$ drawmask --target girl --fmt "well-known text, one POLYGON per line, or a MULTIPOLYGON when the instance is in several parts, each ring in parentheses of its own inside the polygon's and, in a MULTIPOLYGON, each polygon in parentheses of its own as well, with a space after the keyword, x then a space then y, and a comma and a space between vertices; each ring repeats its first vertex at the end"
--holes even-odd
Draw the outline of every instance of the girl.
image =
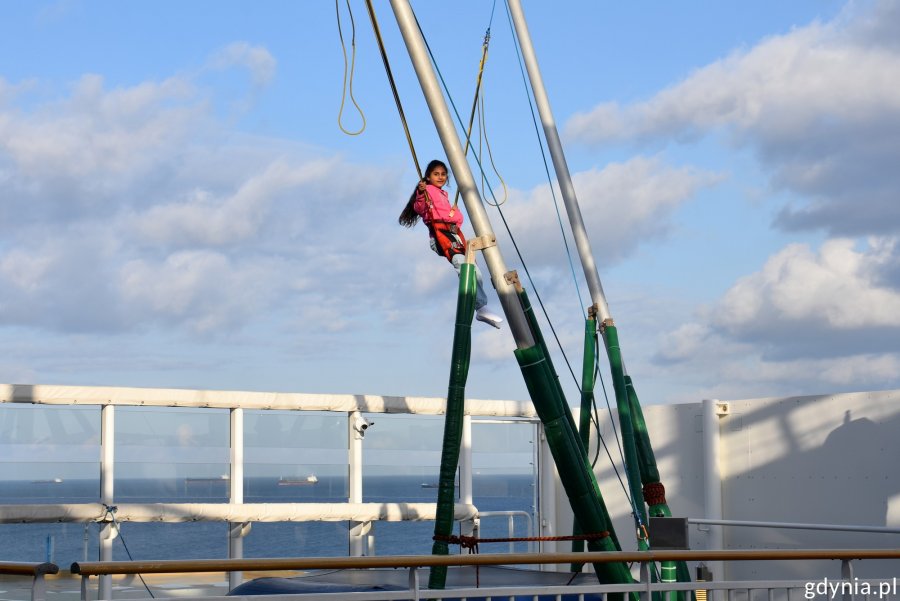
MULTIPOLYGON (((399 218, 399 223, 407 227, 413 227, 420 217, 428 228, 432 250, 447 259, 459 274, 461 264, 465 261, 466 242, 460 228, 463 222, 463 214, 450 205, 447 192, 443 190, 448 180, 448 171, 446 166, 441 160, 432 160, 427 166, 424 179, 420 181, 399 218)), ((475 301, 476 319, 499 329, 503 319, 487 308, 487 297, 483 288, 481 275, 476 264, 476 297, 475 301)))

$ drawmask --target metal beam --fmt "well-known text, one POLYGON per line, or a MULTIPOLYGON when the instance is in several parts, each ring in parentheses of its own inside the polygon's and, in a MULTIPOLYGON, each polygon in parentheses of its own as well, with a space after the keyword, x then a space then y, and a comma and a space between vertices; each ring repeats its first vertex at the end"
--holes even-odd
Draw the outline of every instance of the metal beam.
MULTIPOLYGON (((438 80, 431 65, 424 42, 418 30, 413 12, 407 0, 391 0, 392 7, 436 128, 457 183, 476 236, 493 238, 494 234, 447 106, 441 91, 438 80)), ((535 345, 525 314, 522 309, 514 286, 503 278, 508 271, 498 247, 494 245, 483 249, 483 256, 505 315, 518 348, 529 348, 535 345)))

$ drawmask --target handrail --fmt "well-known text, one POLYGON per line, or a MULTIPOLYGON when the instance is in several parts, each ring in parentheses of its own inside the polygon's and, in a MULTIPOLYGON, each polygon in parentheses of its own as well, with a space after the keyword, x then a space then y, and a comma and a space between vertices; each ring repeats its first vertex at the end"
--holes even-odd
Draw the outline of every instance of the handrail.
MULTIPOLYGON (((363 394, 328 394, 152 388, 125 387, 0 384, 0 404, 7 403, 43 405, 178 407, 232 409, 237 408, 257 410, 293 410, 339 412, 345 413, 355 411, 371 413, 442 415, 445 411, 446 399, 437 397, 395 396, 363 394)), ((517 418, 534 418, 536 414, 532 404, 524 401, 467 399, 465 414, 477 416, 517 418)))
MULTIPOLYGON (((424 502, 398 503, 373 503, 120 503, 115 506, 115 517, 118 522, 181 522, 204 521, 257 522, 354 521, 426 521, 434 519, 437 504, 424 502)), ((0 523, 50 523, 61 522, 90 523, 111 521, 110 508, 101 503, 82 503, 78 504, 0 504, 0 523)), ((479 514, 475 505, 455 504, 454 519, 458 521, 471 520, 479 514)))
POLYGON ((858 525, 800 523, 766 521, 733 520, 698 518, 686 518, 688 523, 694 525, 715 525, 739 527, 749 527, 809 530, 836 531, 893 534, 900 534, 900 528, 858 525))
POLYGON ((56 564, 47 562, 16 562, 0 561, 0 574, 9 575, 42 576, 48 574, 58 574, 59 568, 56 564))
POLYGON ((235 559, 86 562, 76 562, 71 565, 71 573, 89 576, 131 574, 245 571, 370 568, 398 567, 403 568, 444 566, 593 563, 620 562, 700 561, 791 560, 817 560, 900 559, 900 549, 754 549, 750 550, 679 550, 568 553, 463 555, 437 556, 426 555, 408 556, 326 557, 235 559))

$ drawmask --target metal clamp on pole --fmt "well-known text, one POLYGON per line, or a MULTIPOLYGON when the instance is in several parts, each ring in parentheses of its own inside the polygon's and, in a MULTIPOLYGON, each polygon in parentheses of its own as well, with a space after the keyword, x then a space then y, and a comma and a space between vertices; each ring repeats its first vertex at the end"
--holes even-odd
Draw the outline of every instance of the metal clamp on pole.
POLYGON ((472 238, 467 242, 466 255, 466 262, 472 264, 475 262, 475 251, 491 247, 496 246, 496 237, 492 234, 472 238))
POLYGON ((504 274, 504 279, 508 284, 513 286, 517 292, 517 293, 521 293, 523 290, 518 274, 516 270, 512 270, 504 274))

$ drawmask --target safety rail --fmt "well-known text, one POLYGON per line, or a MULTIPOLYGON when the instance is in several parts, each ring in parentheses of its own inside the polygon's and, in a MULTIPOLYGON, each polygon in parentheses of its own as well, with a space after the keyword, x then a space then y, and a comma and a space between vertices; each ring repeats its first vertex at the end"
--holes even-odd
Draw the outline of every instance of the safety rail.
MULTIPOLYGON (((151 574, 175 574, 234 571, 331 570, 358 568, 405 568, 410 570, 409 591, 386 591, 358 596, 367 600, 386 599, 419 599, 418 568, 438 566, 496 566, 623 562, 640 564, 640 580, 631 584, 603 584, 562 587, 540 587, 540 595, 558 596, 574 594, 638 593, 642 601, 649 601, 653 592, 680 591, 747 591, 748 598, 752 598, 751 591, 766 591, 771 600, 773 591, 782 590, 789 591, 810 586, 810 581, 786 580, 671 583, 656 583, 651 576, 651 566, 658 561, 692 561, 835 560, 841 562, 842 582, 855 584, 849 595, 842 589, 844 599, 854 600, 861 583, 868 582, 853 576, 852 561, 867 559, 900 559, 900 549, 811 549, 805 550, 755 549, 751 550, 676 550, 633 552, 610 552, 425 556, 319 557, 255 559, 136 561, 121 562, 77 562, 72 564, 71 572, 82 577, 82 600, 88 601, 89 579, 93 576, 151 574)), ((427 598, 490 598, 533 594, 524 587, 428 590, 427 598)), ((303 600, 346 598, 347 593, 304 595, 303 600)), ((893 582, 881 581, 873 582, 881 587, 886 582, 894 587, 892 593, 896 596, 897 578, 893 582)), ((296 595, 285 595, 278 598, 301 598, 296 595)), ((226 597, 195 597, 212 600, 226 597)))
POLYGON ((46 589, 44 576, 48 574, 56 574, 60 571, 57 565, 49 562, 14 562, 0 561, 0 575, 19 576, 32 576, 31 593, 31 601, 44 601, 46 598, 46 589))
MULTIPOLYGON (((533 515, 529 512, 518 510, 511 510, 507 511, 482 511, 478 512, 478 521, 485 519, 492 518, 507 517, 507 535, 509 545, 510 553, 515 553, 515 517, 523 517, 526 524, 526 538, 530 539, 534 537, 533 515)), ((528 543, 528 552, 534 552, 534 541, 523 541, 528 543)))
MULTIPOLYGON (((370 530, 372 524, 381 521, 434 520, 435 503, 363 503, 363 441, 365 428, 363 414, 443 415, 446 407, 446 399, 427 397, 339 394, 315 394, 146 388, 0 384, 0 404, 43 406, 99 406, 99 503, 0 505, 0 523, 95 522, 100 524, 99 548, 101 560, 110 560, 119 522, 225 521, 230 525, 227 532, 229 558, 239 559, 243 554, 243 538, 249 529, 245 526, 255 522, 328 521, 349 521, 348 540, 351 555, 362 556, 375 540, 370 530), (116 410, 121 407, 217 409, 229 411, 228 436, 221 439, 228 445, 227 503, 121 503, 116 496, 116 410), (346 415, 348 493, 347 502, 322 504, 244 503, 245 458, 244 437, 244 410, 326 412, 346 415)), ((541 440, 540 424, 530 403, 517 401, 467 399, 463 421, 464 437, 471 441, 473 423, 530 423, 536 428, 535 440, 541 440)), ((460 458, 459 494, 462 502, 457 504, 454 517, 469 532, 477 512, 472 502, 473 479, 472 475, 473 447, 469 444, 463 446, 460 458)), ((549 452, 542 443, 532 459, 533 466, 549 461, 549 452)), ((232 572, 229 578, 232 589, 241 578, 240 572, 232 572)), ((110 579, 101 579, 101 591, 109 595, 110 579)), ((552 488, 540 495, 552 496, 552 488)))

